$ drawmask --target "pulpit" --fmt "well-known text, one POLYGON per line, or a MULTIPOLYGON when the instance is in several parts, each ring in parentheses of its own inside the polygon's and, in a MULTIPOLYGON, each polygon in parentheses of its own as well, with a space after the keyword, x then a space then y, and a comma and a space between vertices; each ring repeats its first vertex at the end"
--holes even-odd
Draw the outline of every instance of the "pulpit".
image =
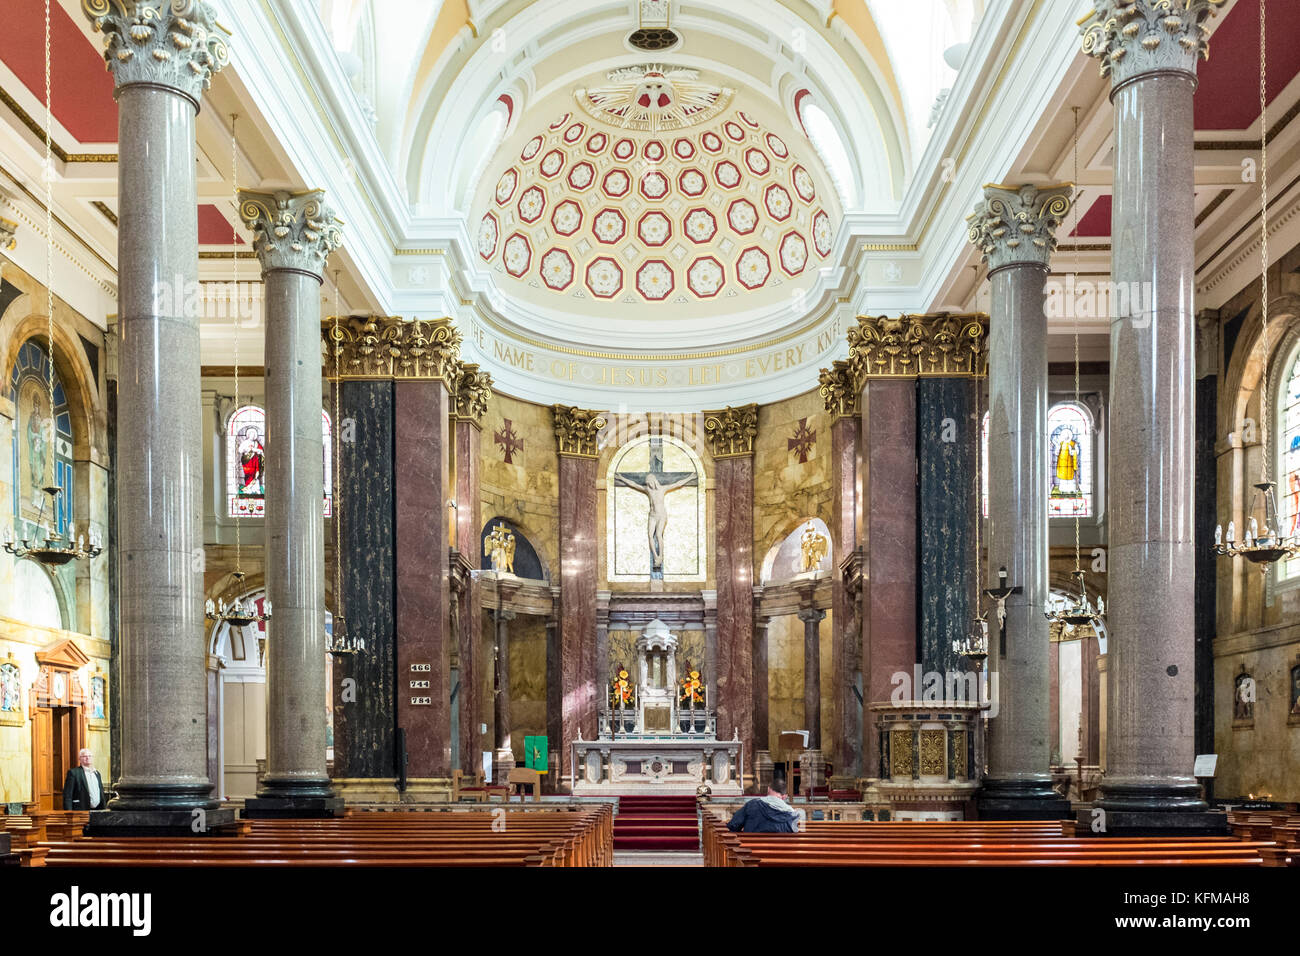
POLYGON ((707 784, 715 794, 741 793, 742 744, 735 733, 732 740, 717 740, 716 719, 699 670, 678 659, 679 641, 664 622, 656 618, 644 627, 635 644, 636 659, 630 667, 621 661, 610 681, 608 699, 599 714, 597 739, 571 741, 572 759, 571 790, 576 794, 627 792, 693 793, 700 784, 707 784))

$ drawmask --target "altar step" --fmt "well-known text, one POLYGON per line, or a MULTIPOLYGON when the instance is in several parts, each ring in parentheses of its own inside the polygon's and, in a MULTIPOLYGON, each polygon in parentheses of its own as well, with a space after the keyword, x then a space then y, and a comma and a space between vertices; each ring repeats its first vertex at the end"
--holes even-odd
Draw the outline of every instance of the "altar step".
POLYGON ((695 798, 690 796, 677 797, 665 796, 625 796, 619 798, 619 806, 614 822, 614 850, 619 851, 635 850, 646 851, 695 851, 699 845, 698 819, 695 798))

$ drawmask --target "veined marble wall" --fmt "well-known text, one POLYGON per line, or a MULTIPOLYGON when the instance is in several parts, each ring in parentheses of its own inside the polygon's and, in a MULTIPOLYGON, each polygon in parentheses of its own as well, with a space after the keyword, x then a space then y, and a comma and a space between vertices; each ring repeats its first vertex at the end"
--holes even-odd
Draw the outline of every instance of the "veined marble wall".
POLYGON ((554 582, 558 583, 557 557, 558 553, 559 475, 551 408, 494 393, 482 421, 481 498, 484 522, 497 515, 508 518, 524 530, 554 582))
MULTIPOLYGON (((804 624, 797 616, 789 615, 772 619, 768 627, 769 726, 767 740, 776 748, 780 732, 806 729, 804 687, 804 624)), ((832 631, 833 623, 831 610, 827 610, 827 615, 820 625, 821 711, 822 752, 829 758, 835 747, 835 726, 830 718, 834 712, 832 631)), ((774 752, 773 759, 781 759, 774 752)))
POLYGON ((790 533, 802 518, 819 517, 830 526, 832 488, 830 470, 830 421, 819 393, 815 389, 799 396, 759 408, 759 430, 754 446, 755 547, 755 581, 764 557, 772 547, 790 533))
MULTIPOLYGON (((526 736, 546 736, 547 672, 546 631, 545 620, 534 616, 519 616, 510 622, 509 649, 511 744, 517 764, 522 767, 524 759, 524 742, 526 736)), ((556 741, 550 741, 550 750, 556 749, 556 741)))

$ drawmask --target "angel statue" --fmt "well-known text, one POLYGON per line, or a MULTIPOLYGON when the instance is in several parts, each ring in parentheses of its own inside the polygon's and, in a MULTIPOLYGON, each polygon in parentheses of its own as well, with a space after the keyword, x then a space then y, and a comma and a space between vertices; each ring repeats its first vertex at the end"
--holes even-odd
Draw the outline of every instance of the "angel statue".
POLYGON ((803 573, 815 571, 827 553, 829 543, 827 538, 816 531, 814 524, 810 522, 804 531, 800 541, 799 571, 803 573))

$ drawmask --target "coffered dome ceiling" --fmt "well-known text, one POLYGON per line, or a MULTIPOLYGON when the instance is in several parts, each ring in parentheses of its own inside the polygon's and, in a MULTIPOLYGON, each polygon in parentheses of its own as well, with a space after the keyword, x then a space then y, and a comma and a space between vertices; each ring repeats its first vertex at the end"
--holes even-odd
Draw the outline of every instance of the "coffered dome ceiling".
POLYGON ((568 110, 539 128, 523 119, 499 151, 480 185, 474 206, 477 253, 494 275, 498 290, 545 308, 610 317, 645 316, 648 306, 671 304, 674 318, 747 311, 800 297, 832 252, 839 215, 838 200, 808 141, 775 111, 764 113, 729 89, 702 82, 695 71, 653 66, 610 71, 602 84, 575 90, 568 110))

